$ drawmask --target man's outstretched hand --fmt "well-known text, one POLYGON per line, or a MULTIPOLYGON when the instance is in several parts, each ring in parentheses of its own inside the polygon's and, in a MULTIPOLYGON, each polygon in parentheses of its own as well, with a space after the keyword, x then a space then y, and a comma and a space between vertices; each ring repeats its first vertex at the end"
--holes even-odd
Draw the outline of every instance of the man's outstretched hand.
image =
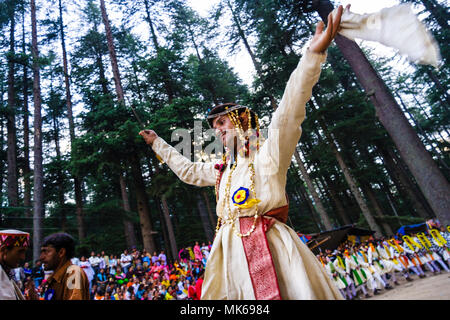
POLYGON ((148 145, 152 145, 155 139, 159 137, 158 136, 153 130, 143 130, 139 132, 139 135, 143 137, 145 141, 148 145))
MULTIPOLYGON (((325 23, 321 21, 317 24, 315 33, 310 43, 309 50, 316 53, 324 53, 329 46, 339 30, 340 26, 341 17, 343 12, 343 8, 341 4, 338 8, 337 13, 333 16, 331 12, 328 16, 327 23, 328 24, 324 32, 325 23)), ((346 5, 346 10, 350 9, 350 5, 346 5)))

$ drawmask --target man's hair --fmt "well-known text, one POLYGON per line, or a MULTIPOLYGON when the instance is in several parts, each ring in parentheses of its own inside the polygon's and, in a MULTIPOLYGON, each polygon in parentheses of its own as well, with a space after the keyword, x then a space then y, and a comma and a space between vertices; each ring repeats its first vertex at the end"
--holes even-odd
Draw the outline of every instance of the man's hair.
POLYGON ((52 246, 58 251, 63 248, 66 250, 66 258, 70 259, 74 257, 75 251, 75 241, 72 236, 66 233, 56 233, 46 237, 43 241, 42 247, 51 246, 52 246))
MULTIPOLYGON (((224 113, 227 109, 227 108, 234 109, 237 111, 239 116, 246 111, 247 107, 234 103, 225 103, 216 106, 209 111, 207 118, 207 120, 211 128, 213 128, 213 120, 224 113), (216 115, 217 113, 217 116, 213 116, 216 115)), ((251 114, 251 128, 255 130, 257 125, 256 120, 256 113, 252 110, 249 109, 251 114)))

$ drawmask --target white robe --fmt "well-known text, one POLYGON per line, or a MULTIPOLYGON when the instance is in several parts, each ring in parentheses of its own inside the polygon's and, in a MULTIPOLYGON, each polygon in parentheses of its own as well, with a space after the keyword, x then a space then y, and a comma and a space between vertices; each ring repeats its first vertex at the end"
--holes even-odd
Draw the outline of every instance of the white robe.
POLYGON ((14 280, 10 279, 6 273, 3 269, 1 265, 0 266, 0 300, 24 300, 24 298, 18 287, 15 285, 14 280))
MULTIPOLYGON (((268 137, 262 145, 254 160, 255 176, 255 187, 257 198, 262 201, 258 204, 258 212, 262 214, 287 204, 285 193, 287 171, 302 131, 300 126, 305 117, 305 106, 311 95, 313 86, 318 80, 320 73, 320 67, 326 58, 326 54, 317 54, 306 50, 297 67, 291 75, 278 108, 273 114, 268 133, 268 137)), ((307 246, 301 241, 296 232, 282 222, 276 221, 266 234, 277 276, 282 299, 343 299, 341 294, 329 278, 321 264, 307 246)), ((255 299, 253 288, 241 238, 236 235, 231 225, 225 223, 216 235, 208 260, 202 290, 202 299, 210 300, 229 299, 255 299)), ((215 186, 217 171, 214 167, 215 163, 192 162, 178 152, 161 138, 157 138, 153 143, 152 148, 182 181, 198 186, 215 186)), ((250 159, 239 156, 231 182, 230 196, 240 187, 250 188, 250 174, 248 166, 250 159)), ((224 199, 225 188, 230 170, 229 165, 224 171, 219 190, 219 199, 216 212, 225 217, 227 212, 222 212, 223 201, 229 201, 232 212, 238 217, 254 216, 254 208, 242 210, 240 216, 230 199, 224 199)), ((239 228, 238 220, 235 227, 239 228)))

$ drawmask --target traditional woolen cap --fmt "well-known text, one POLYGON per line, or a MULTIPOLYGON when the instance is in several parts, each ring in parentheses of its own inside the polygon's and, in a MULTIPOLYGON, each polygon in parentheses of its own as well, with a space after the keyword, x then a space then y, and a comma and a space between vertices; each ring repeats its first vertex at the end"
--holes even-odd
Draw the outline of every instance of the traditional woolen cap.
MULTIPOLYGON (((226 103, 224 104, 218 105, 208 111, 207 118, 207 120, 211 128, 213 127, 213 119, 225 114, 226 114, 232 111, 243 109, 249 109, 252 114, 252 116, 254 116, 254 112, 249 108, 235 103, 226 103)), ((253 121, 252 119, 252 125, 253 123, 254 119, 253 121)))
POLYGON ((30 234, 28 233, 17 230, 10 229, 8 230, 0 230, 0 246, 15 247, 30 247, 30 234))

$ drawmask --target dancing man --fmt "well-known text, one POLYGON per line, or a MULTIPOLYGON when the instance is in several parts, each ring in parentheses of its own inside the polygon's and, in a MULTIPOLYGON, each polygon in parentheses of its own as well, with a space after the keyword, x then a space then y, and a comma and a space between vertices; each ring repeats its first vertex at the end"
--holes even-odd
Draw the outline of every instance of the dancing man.
POLYGON ((222 141, 227 151, 222 160, 214 163, 192 162, 177 151, 151 130, 144 130, 139 133, 145 140, 179 178, 186 183, 198 186, 216 186, 218 223, 216 235, 206 267, 201 298, 210 300, 227 299, 343 299, 342 295, 308 247, 301 241, 296 232, 286 225, 288 206, 285 190, 287 170, 301 134, 301 125, 305 117, 305 106, 311 96, 312 88, 319 79, 321 66, 326 59, 326 51, 339 29, 343 9, 341 5, 336 13, 328 15, 328 25, 324 31, 324 22, 319 22, 314 36, 308 44, 298 65, 291 75, 278 108, 274 113, 268 131, 268 138, 262 143, 260 136, 258 118, 250 108, 235 104, 225 104, 214 107, 209 113, 208 122, 216 130, 216 134, 222 141))

